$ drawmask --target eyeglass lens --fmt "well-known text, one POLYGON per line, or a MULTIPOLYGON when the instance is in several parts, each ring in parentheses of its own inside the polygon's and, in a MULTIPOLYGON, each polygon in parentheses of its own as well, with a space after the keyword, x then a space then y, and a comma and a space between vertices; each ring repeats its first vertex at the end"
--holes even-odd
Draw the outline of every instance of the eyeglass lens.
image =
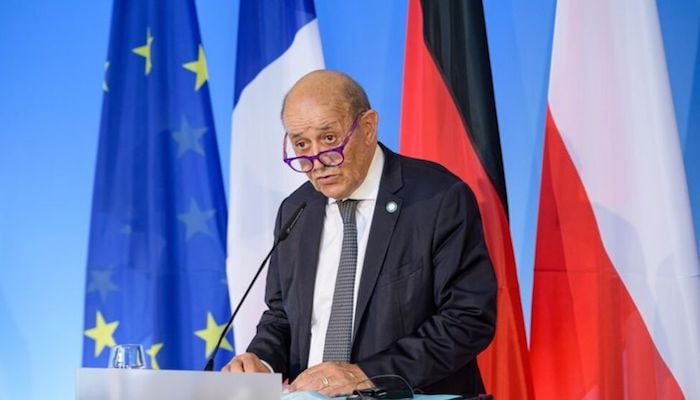
MULTIPOLYGON (((338 151, 334 150, 329 150, 318 155, 317 158, 324 166, 329 167, 337 166, 341 164, 344 160, 343 154, 338 151)), ((313 157, 309 158, 300 157, 292 160, 290 160, 290 166, 294 169, 301 172, 310 172, 313 168, 313 157)))

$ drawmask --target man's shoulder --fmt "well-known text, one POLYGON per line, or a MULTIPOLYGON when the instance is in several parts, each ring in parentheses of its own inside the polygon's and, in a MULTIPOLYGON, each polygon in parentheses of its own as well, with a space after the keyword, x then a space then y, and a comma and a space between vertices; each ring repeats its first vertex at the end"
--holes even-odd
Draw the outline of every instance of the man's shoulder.
POLYGON ((394 193, 409 202, 424 201, 441 204, 445 196, 452 196, 452 201, 462 200, 472 204, 475 200, 474 192, 467 183, 451 172, 445 167, 438 163, 397 154, 389 151, 387 160, 390 164, 388 174, 384 176, 388 182, 396 182, 388 185, 397 189, 396 181, 400 181, 398 188, 394 193))
POLYGON ((306 181, 286 197, 283 200, 280 206, 283 212, 283 214, 292 210, 296 210, 301 204, 305 203, 309 204, 320 199, 326 199, 323 195, 314 188, 310 181, 306 181))
POLYGON ((319 197, 323 197, 313 186, 310 181, 307 180, 291 193, 287 196, 286 200, 298 202, 307 201, 313 200, 319 197))
POLYGON ((420 159, 394 153, 392 155, 401 166, 404 183, 410 185, 424 185, 436 188, 445 188, 450 187, 458 183, 464 183, 461 179, 455 175, 442 165, 432 161, 420 159))
POLYGON ((406 173, 413 173, 421 175, 427 175, 434 178, 449 180, 460 180, 458 178, 442 165, 436 162, 411 157, 402 155, 398 155, 400 158, 403 166, 406 173))

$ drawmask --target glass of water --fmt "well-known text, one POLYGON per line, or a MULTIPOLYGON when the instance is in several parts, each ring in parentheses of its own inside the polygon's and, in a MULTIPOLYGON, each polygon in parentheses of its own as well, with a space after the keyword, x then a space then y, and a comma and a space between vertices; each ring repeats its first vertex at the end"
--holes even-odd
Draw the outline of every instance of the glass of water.
POLYGON ((118 345, 115 345, 111 350, 109 362, 109 368, 134 369, 145 369, 146 363, 145 365, 144 351, 143 346, 136 344, 122 344, 118 345))

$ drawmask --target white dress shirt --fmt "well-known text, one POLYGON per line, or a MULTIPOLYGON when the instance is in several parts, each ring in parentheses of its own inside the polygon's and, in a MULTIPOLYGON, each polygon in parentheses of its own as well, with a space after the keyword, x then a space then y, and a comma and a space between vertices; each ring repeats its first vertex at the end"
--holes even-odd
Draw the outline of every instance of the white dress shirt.
MULTIPOLYGON (((329 199, 325 211, 325 216, 319 251, 319 258, 315 282, 311 323, 311 338, 308 362, 309 367, 322 362, 326 335, 330 316, 342 245, 343 229, 343 224, 336 199, 329 199)), ((362 183, 347 199, 358 200, 356 219, 358 252, 354 286, 353 309, 356 308, 357 296, 368 240, 370 228, 374 211, 384 164, 384 156, 379 146, 377 146, 366 177, 362 183)))

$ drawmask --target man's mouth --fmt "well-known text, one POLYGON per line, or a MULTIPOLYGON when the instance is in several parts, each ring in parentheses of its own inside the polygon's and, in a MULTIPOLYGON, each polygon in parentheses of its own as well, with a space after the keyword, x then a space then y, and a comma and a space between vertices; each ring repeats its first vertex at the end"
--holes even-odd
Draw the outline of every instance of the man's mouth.
POLYGON ((337 175, 324 175, 316 178, 316 183, 324 185, 332 183, 336 176, 337 175))

